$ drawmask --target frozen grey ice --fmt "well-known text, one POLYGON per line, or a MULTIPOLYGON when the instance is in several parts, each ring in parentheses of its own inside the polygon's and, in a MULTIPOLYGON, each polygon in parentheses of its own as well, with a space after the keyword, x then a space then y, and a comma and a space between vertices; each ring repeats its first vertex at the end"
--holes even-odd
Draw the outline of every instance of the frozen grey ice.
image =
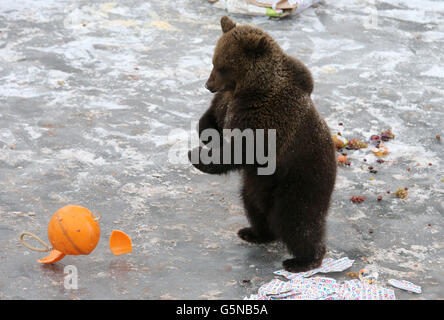
MULTIPOLYGON (((281 244, 253 245, 241 241, 236 235, 238 229, 247 225, 238 193, 239 179, 237 175, 211 176, 199 173, 188 164, 175 164, 168 160, 172 147, 186 140, 186 135, 207 107, 212 96, 203 86, 212 68, 211 57, 220 32, 219 19, 227 13, 205 1, 132 1, 28 0, 16 1, 0 0, 0 299, 240 299, 256 292, 261 285, 270 281, 288 255, 281 244), (88 256, 68 256, 54 265, 41 265, 35 261, 45 254, 27 251, 17 240, 22 231, 34 232, 46 240, 47 223, 56 210, 67 204, 79 204, 101 214, 102 237, 95 251, 88 256), (133 238, 132 254, 114 257, 108 247, 108 239, 113 229, 123 230, 133 238), (64 268, 74 264, 79 274, 77 291, 64 289, 64 268)), ((373 135, 390 127, 397 137, 387 143, 389 153, 380 165, 369 148, 347 152, 352 165, 340 168, 328 221, 328 257, 347 257, 356 260, 350 271, 357 272, 369 262, 377 266, 382 286, 390 278, 407 280, 423 287, 420 295, 395 289, 397 299, 444 299, 443 275, 444 145, 436 136, 444 136, 444 2, 428 0, 341 0, 329 1, 283 20, 237 15, 231 15, 238 24, 252 24, 269 32, 286 51, 302 60, 311 70, 315 79, 314 102, 334 133, 341 132, 344 137, 368 140, 373 135), (408 188, 408 197, 403 200, 392 195, 398 188, 408 188), (354 204, 349 199, 356 195, 366 196, 365 202, 354 204), (374 166, 378 173, 370 173, 367 166, 374 166)), ((345 272, 327 275, 340 280, 346 279, 345 272)))

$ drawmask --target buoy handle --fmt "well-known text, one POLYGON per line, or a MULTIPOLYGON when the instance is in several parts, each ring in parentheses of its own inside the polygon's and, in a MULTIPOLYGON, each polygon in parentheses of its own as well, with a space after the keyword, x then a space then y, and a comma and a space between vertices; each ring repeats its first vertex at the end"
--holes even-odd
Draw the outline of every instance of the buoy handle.
POLYGON ((47 252, 51 251, 51 248, 40 238, 36 235, 32 233, 28 232, 22 232, 22 233, 20 236, 20 242, 27 248, 33 251, 42 252, 47 252), (33 238, 42 244, 45 248, 46 249, 34 247, 25 242, 23 238, 24 238, 25 235, 33 238))

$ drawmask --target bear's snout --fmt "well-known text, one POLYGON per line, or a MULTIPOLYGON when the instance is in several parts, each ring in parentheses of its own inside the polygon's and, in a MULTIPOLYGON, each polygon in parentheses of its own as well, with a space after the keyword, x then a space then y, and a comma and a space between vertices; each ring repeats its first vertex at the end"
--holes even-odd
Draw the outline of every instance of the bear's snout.
POLYGON ((214 93, 219 89, 217 85, 216 84, 216 79, 215 70, 213 69, 206 83, 205 84, 205 88, 211 92, 214 93))
POLYGON ((211 92, 213 93, 217 91, 207 82, 206 84, 205 82, 205 88, 211 92))

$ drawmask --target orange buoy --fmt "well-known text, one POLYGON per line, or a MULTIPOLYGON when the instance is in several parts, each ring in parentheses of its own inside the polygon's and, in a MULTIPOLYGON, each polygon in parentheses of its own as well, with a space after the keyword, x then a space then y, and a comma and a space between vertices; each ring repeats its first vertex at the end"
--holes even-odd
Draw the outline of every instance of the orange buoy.
POLYGON ((132 252, 132 247, 131 238, 126 234, 122 231, 118 230, 113 230, 109 241, 109 246, 111 250, 114 255, 120 255, 132 252))
POLYGON ((26 247, 31 250, 41 252, 51 252, 48 256, 37 261, 40 263, 47 264, 51 264, 61 260, 67 255, 86 255, 92 252, 98 244, 100 237, 100 228, 96 217, 87 209, 80 206, 68 205, 55 212, 48 225, 48 237, 52 247, 51 249, 44 241, 34 234, 26 231, 20 235, 20 242, 26 247), (28 244, 24 239, 25 235, 33 238, 42 244, 45 248, 39 248, 28 244))
POLYGON ((100 227, 93 214, 87 209, 81 206, 69 205, 58 210, 51 219, 48 226, 48 237, 53 249, 65 255, 86 255, 92 252, 98 243, 100 238, 100 227))

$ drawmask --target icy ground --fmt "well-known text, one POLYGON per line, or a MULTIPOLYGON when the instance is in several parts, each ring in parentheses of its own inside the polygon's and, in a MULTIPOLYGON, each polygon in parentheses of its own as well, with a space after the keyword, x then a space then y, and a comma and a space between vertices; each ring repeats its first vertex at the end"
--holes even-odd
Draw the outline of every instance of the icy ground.
MULTIPOLYGON (((201 174, 186 164, 175 164, 168 160, 171 149, 185 139, 192 126, 208 106, 211 95, 203 86, 210 72, 212 52, 220 33, 219 20, 226 12, 202 0, 154 1, 134 0, 117 2, 68 0, 0 0, 0 299, 198 299, 242 299, 272 279, 287 254, 282 244, 250 245, 237 238, 236 231, 247 224, 238 194, 239 180, 236 174, 220 177, 201 174), (28 251, 19 244, 18 235, 26 229, 46 239, 47 224, 54 211, 67 204, 79 204, 101 214, 102 239, 90 256, 69 256, 53 266, 35 262, 45 254, 28 251), (116 257, 109 252, 108 239, 113 229, 126 231, 133 239, 133 253, 116 257), (64 268, 74 264, 79 274, 78 290, 64 290, 64 268)), ((347 257, 357 260, 349 271, 357 272, 369 262, 377 266, 381 285, 389 278, 404 279, 422 286, 423 293, 419 295, 395 289, 397 299, 444 299, 443 274, 444 150, 436 135, 444 136, 444 2, 428 0, 378 1, 331 1, 281 21, 261 17, 231 16, 238 24, 251 24, 267 30, 289 54, 299 57, 312 70, 316 83, 313 97, 319 111, 326 119, 333 133, 341 132, 344 137, 368 140, 373 135, 390 127, 397 137, 387 143, 389 153, 380 165, 369 148, 347 152, 352 165, 340 168, 328 221, 328 257, 347 257), (398 188, 408 188, 408 197, 403 200, 392 195, 398 188), (366 196, 365 201, 356 205, 349 200, 353 196, 366 196), (372 166, 379 172, 370 174, 367 166, 372 166)), ((327 275, 342 281, 346 279, 345 272, 327 275)))

